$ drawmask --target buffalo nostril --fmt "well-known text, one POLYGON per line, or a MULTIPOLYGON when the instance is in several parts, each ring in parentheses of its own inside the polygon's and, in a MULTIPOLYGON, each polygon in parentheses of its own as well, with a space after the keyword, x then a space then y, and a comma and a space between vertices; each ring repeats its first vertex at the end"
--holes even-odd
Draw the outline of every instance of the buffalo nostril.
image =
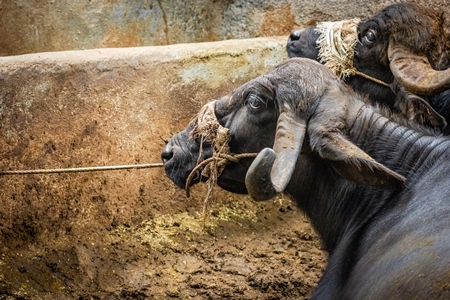
POLYGON ((163 163, 166 164, 171 158, 172 160, 173 154, 173 149, 170 145, 166 145, 161 154, 161 158, 163 163))
POLYGON ((300 29, 301 30, 296 30, 291 33, 288 40, 289 42, 292 41, 296 41, 300 39, 300 37, 302 30, 300 29))

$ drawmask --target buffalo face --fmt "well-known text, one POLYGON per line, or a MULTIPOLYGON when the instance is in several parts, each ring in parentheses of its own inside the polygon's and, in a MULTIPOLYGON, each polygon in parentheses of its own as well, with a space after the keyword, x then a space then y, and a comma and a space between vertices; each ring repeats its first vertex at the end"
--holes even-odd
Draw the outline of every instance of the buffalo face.
POLYGON ((355 76, 351 71, 352 66, 359 71, 383 82, 390 83, 394 80, 386 58, 382 60, 384 43, 379 29, 372 24, 370 25, 365 22, 359 22, 359 19, 354 19, 336 22, 326 22, 318 24, 316 27, 308 27, 293 31, 289 36, 286 48, 289 57, 300 57, 314 59, 324 64, 331 69, 357 91, 370 96, 370 99, 381 103, 392 109, 394 107, 395 97, 389 86, 384 86, 360 76, 355 76), (341 58, 335 57, 330 57, 329 54, 336 54, 342 50, 343 46, 347 48, 346 52, 340 54, 341 58), (351 42, 347 45, 342 45, 343 40, 347 40, 344 42, 351 42), (366 26, 362 35, 361 33, 362 25, 366 26), (341 59, 338 65, 331 65, 341 59), (335 31, 335 36, 330 33, 330 31, 335 31))
MULTIPOLYGON (((337 34, 343 35, 349 30, 356 31, 357 41, 351 54, 354 67, 361 72, 389 84, 395 79, 403 85, 408 91, 420 95, 431 95, 442 92, 450 88, 450 46, 448 41, 449 37, 445 27, 444 17, 431 9, 414 4, 402 3, 388 6, 377 14, 367 20, 359 22, 358 26, 350 29, 342 27, 335 30, 337 34)), ((322 47, 334 47, 333 51, 339 51, 342 45, 332 45, 333 36, 322 37, 321 26, 332 23, 344 23, 352 20, 335 22, 322 22, 318 26, 294 31, 289 37, 287 44, 287 52, 290 57, 303 57, 325 62, 330 58, 321 56, 322 47)), ((358 90, 372 95, 360 82, 350 85, 358 90)), ((378 100, 380 97, 372 97, 378 100)))
MULTIPOLYGON (((277 119, 276 98, 275 89, 270 80, 270 75, 249 82, 213 103, 215 117, 220 125, 228 129, 230 134, 229 153, 256 153, 266 147, 272 147, 274 139, 277 119)), ((192 131, 194 126, 192 122, 188 127, 178 134, 172 137, 162 152, 162 157, 166 173, 171 180, 181 188, 185 188, 187 177, 198 163, 212 156, 213 150, 211 143, 202 141, 201 137, 193 138, 192 131)), ((247 193, 245 182, 245 175, 252 161, 252 158, 241 158, 238 163, 229 162, 218 178, 217 183, 223 189, 236 193, 247 193)), ((195 178, 194 183, 207 180, 199 173, 195 178)))

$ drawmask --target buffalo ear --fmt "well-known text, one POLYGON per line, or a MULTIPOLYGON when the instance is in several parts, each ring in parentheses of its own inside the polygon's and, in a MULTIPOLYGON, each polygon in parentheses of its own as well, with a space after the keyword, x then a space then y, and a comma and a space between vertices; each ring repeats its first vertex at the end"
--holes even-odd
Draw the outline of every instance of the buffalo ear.
POLYGON ((395 81, 391 86, 392 90, 396 95, 396 99, 395 106, 402 114, 406 116, 408 120, 412 120, 420 124, 425 125, 430 125, 434 128, 441 129, 445 128, 447 125, 445 118, 435 111, 427 101, 421 97, 414 94, 408 91, 401 85, 395 81))
POLYGON ((348 140, 340 133, 332 132, 321 138, 320 148, 318 152, 321 157, 331 160, 334 168, 340 175, 349 180, 374 186, 387 187, 395 187, 403 183, 406 179, 401 175, 393 171, 381 164, 377 162, 365 152, 348 140))

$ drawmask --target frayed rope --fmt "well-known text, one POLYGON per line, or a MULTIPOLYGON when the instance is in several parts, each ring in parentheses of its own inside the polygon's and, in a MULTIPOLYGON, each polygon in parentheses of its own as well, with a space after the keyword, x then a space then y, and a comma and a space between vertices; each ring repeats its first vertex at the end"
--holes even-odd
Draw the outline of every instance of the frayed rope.
POLYGON ((206 182, 207 186, 207 193, 203 205, 203 215, 205 220, 208 214, 209 203, 214 196, 214 189, 218 178, 229 162, 239 163, 240 158, 247 158, 256 157, 258 153, 250 153, 236 154, 230 153, 230 149, 228 144, 230 140, 230 136, 229 129, 220 125, 215 115, 214 109, 215 105, 215 100, 203 106, 193 121, 193 129, 190 134, 190 138, 196 139, 200 137, 200 147, 206 142, 211 143, 213 150, 212 157, 204 160, 202 148, 200 149, 196 167, 192 170, 187 179, 185 188, 187 197, 190 197, 190 188, 194 176, 202 176, 208 178, 206 182))
POLYGON ((319 37, 316 43, 319 49, 319 58, 320 62, 333 71, 340 79, 344 80, 350 76, 358 75, 384 86, 390 87, 390 85, 378 79, 360 72, 354 67, 353 62, 355 47, 357 40, 357 26, 360 21, 359 17, 354 19, 334 22, 322 22, 317 25, 316 32, 319 33, 319 37))
POLYGON ((354 71, 356 70, 353 65, 354 50, 357 40, 357 26, 361 19, 355 18, 355 19, 333 22, 322 22, 317 25, 316 30, 320 35, 317 44, 319 48, 319 57, 321 62, 326 66, 335 72, 335 73, 340 79, 344 79, 351 75, 355 75, 354 71))

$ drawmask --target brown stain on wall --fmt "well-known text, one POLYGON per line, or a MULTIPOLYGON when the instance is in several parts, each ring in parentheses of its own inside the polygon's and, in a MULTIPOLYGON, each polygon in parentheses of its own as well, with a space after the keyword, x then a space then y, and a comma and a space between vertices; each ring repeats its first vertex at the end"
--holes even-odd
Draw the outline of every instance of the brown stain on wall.
POLYGON ((157 1, 162 13, 162 16, 164 24, 164 30, 166 41, 166 45, 170 44, 169 39, 169 29, 168 25, 167 16, 165 11, 162 5, 160 0, 157 1))
POLYGON ((280 7, 273 8, 266 11, 264 15, 264 20, 261 27, 261 36, 278 36, 289 35, 293 28, 296 28, 296 22, 295 17, 292 12, 289 3, 280 7))
POLYGON ((140 33, 139 26, 137 23, 133 23, 128 25, 124 28, 114 27, 109 28, 106 32, 101 44, 102 47, 110 48, 131 47, 135 47, 143 45, 140 39, 140 33))

